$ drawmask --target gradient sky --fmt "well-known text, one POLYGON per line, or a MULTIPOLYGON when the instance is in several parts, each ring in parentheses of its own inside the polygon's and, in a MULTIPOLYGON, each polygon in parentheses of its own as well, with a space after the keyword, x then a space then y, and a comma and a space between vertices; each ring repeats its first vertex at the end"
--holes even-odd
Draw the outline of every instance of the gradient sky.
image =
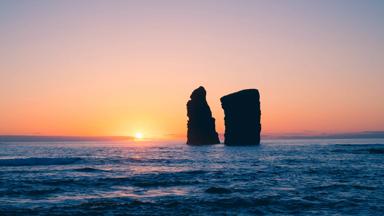
POLYGON ((81 135, 132 135, 139 131, 148 137, 160 137, 186 134, 186 103, 192 90, 201 85, 205 86, 208 92, 207 98, 217 123, 216 128, 221 134, 224 130, 223 115, 219 99, 222 95, 246 88, 259 88, 261 95, 263 133, 331 133, 367 130, 384 130, 384 0, 327 0, 317 1, 303 0, 249 1, 241 0, 145 1, 83 1, 79 0, 59 1, 2 1, 0 8, 0 134, 81 135))

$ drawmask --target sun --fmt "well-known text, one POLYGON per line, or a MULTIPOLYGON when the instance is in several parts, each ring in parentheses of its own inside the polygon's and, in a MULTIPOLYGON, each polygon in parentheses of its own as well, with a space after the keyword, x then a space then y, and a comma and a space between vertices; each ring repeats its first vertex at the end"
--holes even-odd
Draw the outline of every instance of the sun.
POLYGON ((141 132, 137 132, 136 134, 135 132, 135 138, 138 139, 142 139, 143 138, 143 134, 141 132))

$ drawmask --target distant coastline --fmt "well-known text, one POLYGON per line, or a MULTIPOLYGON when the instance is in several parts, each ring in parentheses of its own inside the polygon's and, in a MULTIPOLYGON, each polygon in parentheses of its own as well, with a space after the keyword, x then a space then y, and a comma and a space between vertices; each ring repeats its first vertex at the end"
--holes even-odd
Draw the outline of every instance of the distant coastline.
POLYGON ((384 138, 384 131, 364 131, 360 132, 342 133, 332 133, 326 134, 328 133, 320 134, 282 134, 278 135, 274 134, 266 134, 262 135, 262 138, 267 139, 367 139, 384 138))

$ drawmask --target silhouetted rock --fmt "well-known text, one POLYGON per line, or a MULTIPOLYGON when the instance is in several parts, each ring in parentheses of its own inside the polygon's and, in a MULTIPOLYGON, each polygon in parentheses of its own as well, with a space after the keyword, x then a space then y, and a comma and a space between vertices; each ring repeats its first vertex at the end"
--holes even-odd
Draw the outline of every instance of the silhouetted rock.
POLYGON ((215 129, 215 120, 212 116, 211 111, 206 100, 206 92, 204 87, 200 87, 193 91, 187 104, 187 114, 189 119, 188 122, 188 139, 187 144, 194 145, 198 145, 215 144, 220 143, 217 133, 215 129))
POLYGON ((260 143, 260 130, 261 132, 260 117, 261 113, 260 108, 259 93, 257 89, 248 89, 233 93, 225 96, 221 98, 221 103, 224 110, 225 116, 225 145, 255 145, 260 143))

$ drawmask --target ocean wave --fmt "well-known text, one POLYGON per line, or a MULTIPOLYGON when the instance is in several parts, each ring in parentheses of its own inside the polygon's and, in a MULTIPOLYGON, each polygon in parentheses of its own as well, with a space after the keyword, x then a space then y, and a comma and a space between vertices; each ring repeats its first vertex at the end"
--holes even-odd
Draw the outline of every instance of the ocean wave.
POLYGON ((206 190, 205 191, 206 193, 215 194, 226 194, 231 193, 233 192, 229 189, 221 187, 211 187, 206 190))
POLYGON ((140 175, 121 177, 111 177, 96 179, 94 180, 94 184, 101 185, 124 185, 129 184, 136 187, 140 187, 144 188, 151 187, 165 187, 178 186, 195 185, 203 183, 198 177, 199 175, 203 175, 207 172, 203 170, 190 170, 188 171, 174 172, 152 173, 148 173, 140 175))
POLYGON ((384 154, 384 148, 370 148, 372 149, 368 149, 368 152, 371 154, 384 154))
POLYGON ((81 160, 81 158, 17 158, 13 159, 0 159, 0 166, 38 166, 57 165, 62 165, 71 164, 77 162, 81 160))
POLYGON ((0 195, 5 196, 41 196, 50 194, 55 193, 61 192, 62 191, 58 188, 44 188, 42 189, 11 189, 6 191, 2 191, 1 190, 0 195))
POLYGON ((384 154, 384 144, 335 144, 336 148, 337 149, 332 149, 331 152, 336 153, 356 154, 384 154))
POLYGON ((89 167, 86 167, 82 168, 74 169, 74 171, 79 172, 107 172, 106 170, 98 169, 89 167))
POLYGON ((330 190, 334 191, 343 189, 346 190, 356 189, 361 190, 376 190, 377 188, 373 186, 358 184, 346 184, 338 183, 334 183, 332 184, 328 184, 316 186, 312 187, 312 189, 319 190, 330 190))
POLYGON ((191 160, 183 159, 177 159, 171 158, 173 159, 161 158, 136 158, 133 157, 129 158, 124 158, 117 161, 116 162, 129 164, 130 163, 146 163, 163 164, 180 163, 186 163, 191 162, 191 160))

